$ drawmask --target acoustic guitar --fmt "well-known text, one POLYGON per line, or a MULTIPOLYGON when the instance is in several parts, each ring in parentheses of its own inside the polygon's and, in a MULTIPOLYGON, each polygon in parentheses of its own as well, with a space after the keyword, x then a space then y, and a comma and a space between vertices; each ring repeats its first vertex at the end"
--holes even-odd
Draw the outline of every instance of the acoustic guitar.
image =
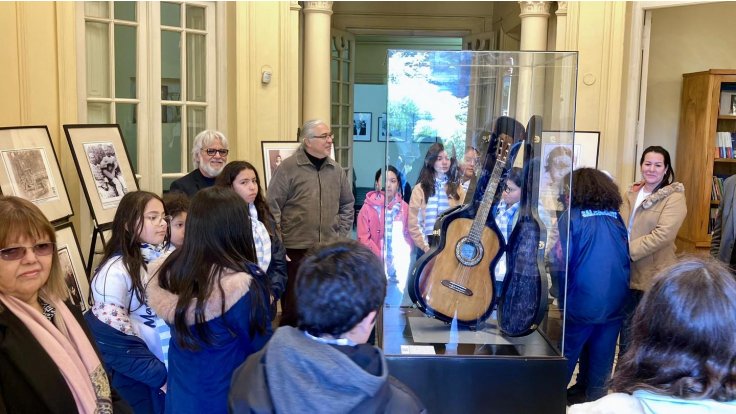
POLYGON ((545 227, 538 214, 538 200, 533 196, 539 194, 540 157, 541 153, 541 134, 542 118, 536 114, 530 121, 527 127, 529 142, 526 143, 524 153, 524 169, 522 174, 523 190, 521 195, 518 220, 511 233, 507 247, 508 267, 499 298, 497 319, 500 331, 509 336, 523 336, 535 331, 547 312, 547 281, 545 267, 545 250, 546 232, 545 227))
POLYGON ((416 262, 412 272, 412 282, 417 306, 427 314, 447 322, 456 320, 459 325, 475 326, 492 312, 494 300, 494 283, 492 271, 499 256, 499 251, 503 244, 503 239, 493 220, 487 221, 508 158, 513 138, 503 134, 497 137, 496 161, 474 218, 471 211, 474 202, 444 216, 436 227, 440 229, 438 242, 416 262))

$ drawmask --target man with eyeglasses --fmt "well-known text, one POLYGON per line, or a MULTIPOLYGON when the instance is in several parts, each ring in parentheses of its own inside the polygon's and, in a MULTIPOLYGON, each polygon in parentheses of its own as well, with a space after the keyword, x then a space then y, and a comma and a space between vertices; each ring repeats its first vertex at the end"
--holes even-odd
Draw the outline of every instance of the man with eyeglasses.
POLYGON ((309 120, 302 126, 300 137, 302 144, 294 154, 282 162, 269 183, 267 197, 269 205, 281 234, 290 260, 287 264, 287 285, 281 300, 282 309, 281 324, 295 326, 296 321, 294 288, 297 270, 307 250, 318 243, 329 242, 339 238, 349 237, 354 217, 354 198, 351 184, 346 173, 340 165, 330 157, 334 136, 328 124, 320 120, 309 120))
POLYGON ((223 169, 227 161, 227 157, 229 152, 227 139, 221 132, 212 130, 204 130, 195 137, 192 150, 192 158, 195 169, 183 177, 176 180, 171 184, 170 191, 176 191, 184 193, 190 198, 194 196, 201 189, 213 186, 216 178, 223 169))

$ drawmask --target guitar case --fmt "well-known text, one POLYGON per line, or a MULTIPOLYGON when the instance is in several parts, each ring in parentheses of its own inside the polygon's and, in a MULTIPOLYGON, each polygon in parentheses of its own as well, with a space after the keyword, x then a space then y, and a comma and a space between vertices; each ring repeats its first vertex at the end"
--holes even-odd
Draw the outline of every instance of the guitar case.
POLYGON ((533 196, 539 194, 539 186, 541 147, 541 135, 542 121, 541 116, 534 115, 527 126, 527 140, 524 147, 524 168, 522 173, 523 187, 520 203, 518 220, 509 238, 507 245, 508 268, 499 297, 497 317, 499 328, 505 335, 515 337, 528 335, 537 329, 546 314, 548 290, 545 266, 545 253, 546 229, 538 214, 538 200, 533 196))

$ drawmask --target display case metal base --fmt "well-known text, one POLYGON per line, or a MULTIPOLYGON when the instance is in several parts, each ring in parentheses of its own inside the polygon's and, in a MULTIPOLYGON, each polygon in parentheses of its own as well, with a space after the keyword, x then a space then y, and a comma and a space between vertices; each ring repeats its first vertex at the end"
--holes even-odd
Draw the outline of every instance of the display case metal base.
POLYGON ((542 332, 536 332, 525 338, 511 338, 493 343, 462 343, 452 344, 415 342, 411 330, 424 324, 411 323, 410 318, 422 317, 422 313, 414 308, 384 308, 380 324, 385 335, 377 337, 378 343, 384 350, 390 373, 412 389, 422 401, 431 413, 563 414, 566 408, 566 361, 542 332), (429 351, 434 355, 420 355, 429 351))

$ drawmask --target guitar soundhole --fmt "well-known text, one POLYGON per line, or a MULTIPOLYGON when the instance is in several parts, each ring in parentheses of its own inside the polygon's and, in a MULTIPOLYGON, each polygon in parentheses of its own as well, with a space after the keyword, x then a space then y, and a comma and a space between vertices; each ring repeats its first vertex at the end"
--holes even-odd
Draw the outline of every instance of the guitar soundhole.
POLYGON ((460 263, 466 266, 475 266, 480 262, 483 256, 483 246, 479 243, 475 243, 471 241, 466 237, 460 239, 456 246, 456 257, 460 263))

